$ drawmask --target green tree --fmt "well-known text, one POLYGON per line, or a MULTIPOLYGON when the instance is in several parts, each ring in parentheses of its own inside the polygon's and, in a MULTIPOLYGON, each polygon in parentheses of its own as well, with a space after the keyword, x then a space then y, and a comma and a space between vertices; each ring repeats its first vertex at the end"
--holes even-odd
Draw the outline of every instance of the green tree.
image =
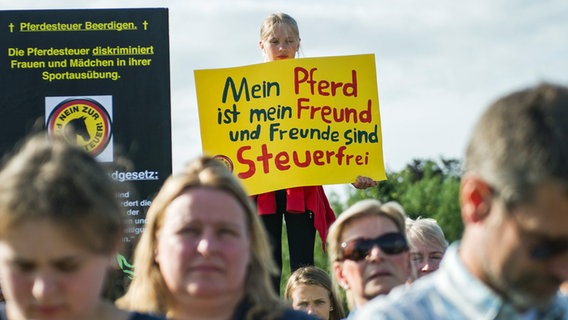
POLYGON ((337 215, 358 200, 369 198, 375 198, 382 202, 397 201, 405 208, 406 212, 411 218, 422 217, 427 217, 436 219, 444 231, 448 241, 452 242, 460 238, 463 231, 463 225, 461 220, 458 193, 461 175, 461 161, 456 159, 446 159, 442 158, 438 161, 430 159, 413 159, 403 170, 396 172, 387 172, 388 179, 380 182, 376 187, 364 190, 346 189, 347 199, 345 203, 341 203, 339 195, 333 194, 329 197, 332 205, 337 215))

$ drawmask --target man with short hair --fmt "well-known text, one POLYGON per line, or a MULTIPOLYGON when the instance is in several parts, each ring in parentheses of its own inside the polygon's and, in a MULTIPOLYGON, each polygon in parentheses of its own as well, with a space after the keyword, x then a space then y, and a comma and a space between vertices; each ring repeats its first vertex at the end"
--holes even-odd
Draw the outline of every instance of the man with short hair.
POLYGON ((568 88, 546 83, 502 97, 487 109, 475 127, 466 152, 460 192, 461 213, 465 228, 462 240, 450 246, 438 271, 406 288, 394 289, 388 296, 374 299, 361 309, 355 319, 568 319, 568 302, 558 294, 560 284, 568 279, 568 88))

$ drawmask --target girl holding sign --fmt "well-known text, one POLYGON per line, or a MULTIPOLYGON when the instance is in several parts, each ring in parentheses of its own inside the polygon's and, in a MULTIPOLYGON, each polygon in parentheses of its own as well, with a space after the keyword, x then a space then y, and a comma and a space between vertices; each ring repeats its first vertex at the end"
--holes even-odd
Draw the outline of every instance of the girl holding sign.
MULTIPOLYGON (((328 227, 335 219, 335 215, 330 206, 322 186, 308 186, 292 188, 261 194, 255 196, 257 208, 271 241, 273 257, 280 271, 279 275, 273 279, 273 284, 277 292, 279 292, 282 266, 282 245, 281 241, 282 219, 285 218, 290 254, 290 267, 292 272, 302 266, 314 265, 314 253, 315 233, 317 229, 322 241, 322 245, 325 245, 328 227)), ((286 13, 275 13, 266 17, 261 27, 259 44, 266 62, 278 60, 295 58, 300 48, 300 42, 299 29, 296 21, 286 13)), ((359 176, 353 186, 360 189, 376 186, 376 182, 370 178, 359 176)))

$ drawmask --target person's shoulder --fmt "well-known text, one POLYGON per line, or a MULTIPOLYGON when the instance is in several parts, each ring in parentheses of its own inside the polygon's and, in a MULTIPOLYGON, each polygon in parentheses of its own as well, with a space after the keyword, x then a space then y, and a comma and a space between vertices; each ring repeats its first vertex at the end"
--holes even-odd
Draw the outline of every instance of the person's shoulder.
POLYGON ((426 316, 429 302, 436 294, 436 281, 435 277, 429 276, 410 285, 402 285, 395 288, 387 295, 378 296, 360 308, 356 314, 354 319, 405 319, 414 318, 416 312, 422 313, 418 318, 426 316))
POLYGON ((565 314, 568 315, 568 294, 564 293, 558 293, 556 296, 556 304, 560 306, 565 314))
POLYGON ((5 301, 1 301, 3 302, 0 302, 0 320, 7 320, 6 309, 6 305, 5 301))
POLYGON ((129 320, 165 320, 166 318, 162 316, 144 313, 135 312, 131 312, 130 315, 129 320))
POLYGON ((319 319, 302 311, 299 311, 291 309, 285 309, 284 313, 282 315, 281 320, 316 320, 319 319))

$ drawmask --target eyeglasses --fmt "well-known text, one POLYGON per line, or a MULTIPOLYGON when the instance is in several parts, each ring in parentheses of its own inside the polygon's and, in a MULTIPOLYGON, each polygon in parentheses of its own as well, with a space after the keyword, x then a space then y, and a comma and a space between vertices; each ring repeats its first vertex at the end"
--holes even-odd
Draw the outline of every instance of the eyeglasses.
POLYGON ((529 255, 532 259, 541 261, 543 260, 547 260, 551 258, 562 254, 568 251, 568 243, 565 241, 546 241, 535 245, 531 246, 529 250, 529 255))
POLYGON ((565 239, 550 239, 542 235, 540 235, 532 231, 528 230, 523 226, 515 215, 511 216, 511 218, 515 223, 522 239, 525 243, 525 247, 529 257, 534 260, 540 261, 544 261, 565 253, 568 252, 568 241, 565 239))
MULTIPOLYGON (((510 214, 509 216, 516 225, 521 237, 526 244, 525 245, 529 257, 534 260, 539 261, 543 261, 548 260, 559 255, 565 254, 568 250, 568 241, 565 239, 549 239, 538 234, 533 231, 527 230, 519 220, 517 216, 514 212, 511 212, 511 204, 508 209, 510 214)), ((498 195, 498 193, 491 187, 493 195, 498 195)))
POLYGON ((367 257, 374 246, 378 246, 384 254, 393 255, 399 254, 408 250, 408 244, 403 234, 395 232, 387 233, 373 239, 358 238, 341 243, 341 256, 340 261, 346 260, 361 261, 367 257))

